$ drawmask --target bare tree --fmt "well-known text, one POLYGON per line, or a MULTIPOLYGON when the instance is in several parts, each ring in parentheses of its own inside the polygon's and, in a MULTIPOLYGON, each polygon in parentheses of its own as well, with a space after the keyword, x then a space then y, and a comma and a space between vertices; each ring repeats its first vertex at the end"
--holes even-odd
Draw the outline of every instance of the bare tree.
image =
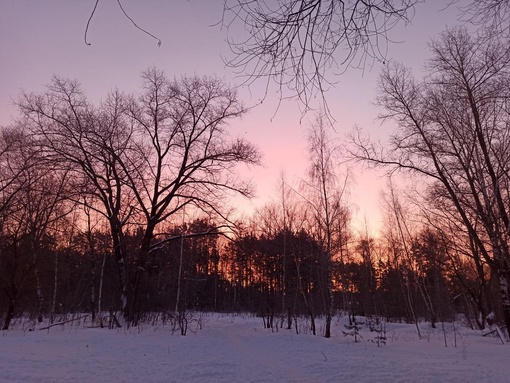
POLYGON ((135 164, 125 163, 130 186, 138 204, 144 223, 144 231, 137 260, 137 266, 133 282, 135 291, 145 268, 147 257, 152 247, 157 225, 188 206, 202 211, 211 217, 216 216, 228 219, 225 198, 234 193, 239 193, 244 196, 251 196, 252 186, 237 175, 236 168, 239 164, 258 165, 260 157, 257 149, 249 143, 241 139, 230 139, 226 128, 229 121, 240 117, 247 112, 238 99, 236 92, 215 78, 184 77, 179 80, 169 80, 162 71, 152 68, 143 73, 144 89, 138 100, 134 99, 129 106, 128 115, 141 139, 138 146, 143 148, 143 171, 128 171, 135 164))
POLYGON ((490 312, 494 312, 494 308, 490 285, 490 269, 482 255, 477 243, 469 233, 451 200, 443 195, 429 192, 420 206, 420 215, 425 218, 427 225, 440 237, 446 248, 447 263, 446 267, 449 271, 450 277, 455 280, 462 295, 457 294, 457 300, 466 301, 462 304, 466 309, 468 319, 473 321, 479 329, 485 329, 487 316, 490 312), (476 283, 470 283, 470 278, 476 277, 476 283), (468 315, 473 310, 474 315, 468 315))
MULTIPOLYGON (((389 182, 388 209, 393 216, 391 220, 395 230, 396 240, 400 242, 400 253, 401 261, 405 266, 408 273, 406 280, 407 286, 407 294, 409 294, 409 283, 412 278, 413 284, 417 289, 421 297, 421 304, 426 308, 425 312, 431 324, 431 327, 435 328, 436 317, 433 305, 425 285, 422 282, 419 277, 418 263, 413 250, 413 245, 416 241, 418 234, 418 230, 423 228, 416 218, 413 222, 410 218, 412 210, 404 206, 394 184, 390 178, 389 182)), ((419 336, 421 336, 416 316, 412 304, 410 295, 408 295, 409 308, 416 326, 419 336)))
POLYGON ((76 82, 55 78, 46 95, 24 94, 20 101, 21 110, 31 122, 34 133, 39 137, 42 146, 54 160, 67 163, 76 174, 76 186, 100 202, 95 208, 108 220, 123 293, 121 297, 124 317, 130 322, 135 321, 140 312, 140 283, 145 271, 147 258, 153 246, 162 246, 162 241, 154 241, 157 226, 182 209, 187 206, 226 218, 224 199, 233 192, 249 196, 252 186, 237 176, 236 167, 242 164, 259 164, 259 153, 255 147, 240 139, 230 139, 226 129, 228 121, 243 115, 246 111, 237 98, 236 92, 217 79, 194 77, 171 81, 159 70, 152 68, 143 73, 143 90, 139 96, 128 97, 117 91, 112 92, 99 107, 92 106, 86 99, 76 82), (136 254, 130 256, 132 262, 129 270, 125 234, 128 224, 140 229, 140 244, 136 254))
POLYGON ((502 307, 506 325, 510 329, 509 264, 509 174, 508 165, 510 161, 509 108, 510 50, 507 41, 484 35, 480 37, 471 37, 466 30, 460 28, 445 31, 438 40, 431 43, 432 57, 428 64, 430 76, 420 83, 414 80, 409 70, 400 65, 391 65, 383 72, 380 82, 379 104, 385 108, 383 118, 397 122, 400 129, 391 139, 389 151, 378 148, 357 135, 353 140, 357 148, 353 155, 370 163, 386 167, 391 171, 401 169, 417 176, 425 176, 430 183, 430 192, 449 200, 482 256, 499 278, 502 307))
MULTIPOLYGON (((77 82, 55 77, 44 94, 25 93, 20 97, 19 106, 48 161, 52 161, 68 169, 71 175, 71 183, 75 189, 100 202, 93 207, 108 220, 122 291, 121 300, 124 308, 127 304, 127 278, 126 273, 127 251, 124 239, 124 228, 133 212, 129 191, 126 185, 126 175, 119 165, 119 157, 130 156, 132 163, 136 163, 137 151, 131 146, 133 129, 121 119, 124 99, 120 92, 112 92, 98 109, 89 103, 77 82)), ((137 163, 139 169, 143 164, 137 163)))
POLYGON ((319 115, 309 133, 309 153, 310 159, 309 182, 305 185, 310 196, 308 200, 314 221, 316 237, 323 248, 324 254, 323 264, 327 297, 325 301, 326 320, 325 337, 329 338, 331 334, 331 322, 334 308, 333 277, 333 261, 337 246, 338 229, 343 226, 337 224, 339 220, 347 219, 348 215, 343 201, 348 179, 347 175, 341 182, 337 172, 337 149, 328 136, 326 121, 319 115))
POLYGON ((292 327, 293 310, 290 301, 289 284, 288 271, 291 255, 288 249, 288 236, 294 231, 296 224, 296 211, 298 207, 295 201, 295 193, 292 193, 292 190, 287 183, 285 174, 281 171, 277 188, 279 196, 279 206, 278 206, 280 221, 280 229, 283 233, 282 254, 283 278, 282 301, 282 326, 285 313, 287 314, 287 329, 291 329, 292 327))
MULTIPOLYGON (((37 298, 37 308, 35 314, 40 323, 42 320, 45 300, 43 294, 40 270, 43 262, 49 264, 49 259, 41 259, 42 248, 47 246, 53 236, 52 227, 70 212, 70 206, 66 206, 69 196, 66 186, 68 176, 53 164, 46 162, 25 131, 23 126, 19 124, 12 127, 12 131, 4 130, 2 160, 2 196, 1 201, 2 209, 0 231, 2 237, 10 232, 11 247, 19 247, 18 255, 21 251, 30 255, 30 270, 34 278, 34 288, 37 298)), ((11 288, 10 296, 15 299, 15 289, 11 288)), ((19 261, 14 257, 11 264, 15 264, 19 261)), ((16 276, 12 275, 10 280, 15 281, 16 276)), ((14 267, 14 271, 22 268, 14 267)), ((7 328, 9 321, 5 320, 7 328)))
POLYGON ((50 261, 41 259, 41 250, 43 243, 52 235, 51 230, 63 220, 73 209, 72 198, 73 192, 69 187, 68 171, 60 171, 57 164, 49 163, 33 152, 28 153, 31 161, 35 161, 35 165, 24 171, 20 176, 26 180, 24 188, 20 191, 19 196, 20 209, 13 215, 24 228, 25 235, 29 243, 29 247, 32 257, 38 303, 37 308, 37 319, 39 323, 43 320, 45 298, 44 298, 40 272, 40 263, 50 261))
POLYGON ((25 180, 21 175, 33 164, 26 162, 27 157, 20 155, 25 146, 26 136, 20 130, 12 128, 2 128, 0 136, 0 255, 1 268, 5 276, 0 282, 0 286, 7 299, 6 315, 3 319, 2 329, 7 330, 18 308, 20 298, 25 290, 27 276, 30 272, 30 261, 21 256, 19 249, 23 229, 13 217, 22 207, 19 198, 20 193, 26 185, 25 180))

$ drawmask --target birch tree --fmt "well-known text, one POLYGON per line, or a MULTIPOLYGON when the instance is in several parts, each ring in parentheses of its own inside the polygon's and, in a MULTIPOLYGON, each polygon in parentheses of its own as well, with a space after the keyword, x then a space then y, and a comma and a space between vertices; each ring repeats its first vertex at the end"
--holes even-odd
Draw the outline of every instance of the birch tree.
POLYGON ((341 181, 337 172, 337 149, 328 135, 326 123, 323 118, 319 115, 309 132, 308 138, 310 163, 309 180, 305 185, 309 196, 308 200, 314 221, 314 230, 317 238, 323 249, 323 265, 326 291, 325 306, 326 318, 325 337, 329 338, 331 334, 331 322, 334 308, 333 263, 335 252, 337 248, 338 229, 342 227, 338 222, 347 219, 346 208, 343 202, 347 180, 347 176, 341 181))

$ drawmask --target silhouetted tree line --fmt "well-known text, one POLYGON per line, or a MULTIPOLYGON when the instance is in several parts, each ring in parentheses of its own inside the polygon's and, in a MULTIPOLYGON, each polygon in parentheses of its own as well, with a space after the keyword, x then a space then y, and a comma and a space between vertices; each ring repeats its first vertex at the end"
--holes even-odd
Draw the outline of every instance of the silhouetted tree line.
MULTIPOLYGON (((292 329, 298 316, 307 316, 314 322, 317 317, 325 315, 328 309, 327 260, 319 243, 303 229, 296 232, 281 230, 271 235, 247 233, 228 241, 216 232, 217 225, 204 219, 171 227, 163 239, 172 239, 151 253, 139 285, 136 313, 140 319, 155 313, 170 316, 186 311, 251 312, 263 316, 267 327, 282 326, 292 329), (186 237, 186 233, 204 233, 198 236, 186 237)), ((487 270, 483 282, 477 275, 474 264, 467 259, 458 260, 440 233, 425 230, 412 239, 409 259, 401 254, 400 244, 390 243, 385 239, 356 239, 345 260, 334 258, 333 267, 335 312, 343 312, 354 316, 383 317, 390 321, 413 322, 426 319, 433 325, 442 321, 453 321, 460 313, 472 327, 484 328, 486 315, 497 308, 496 295, 491 292, 498 286, 487 270)), ((38 256, 35 264, 28 234, 17 238, 2 235, 0 282, 0 305, 4 329, 8 328, 10 321, 21 314, 35 318, 40 315, 54 320, 70 313, 89 313, 102 317, 122 312, 121 284, 112 250, 112 242, 107 233, 96 231, 88 237, 82 233, 70 234, 66 241, 51 234, 43 236, 38 244, 38 256), (88 245, 91 238, 94 244, 92 251, 88 245), (39 283, 34 275, 37 268, 39 283), (39 293, 43 300, 39 306, 39 293)), ((135 254, 142 240, 141 233, 136 230, 127 234, 127 254, 135 254)), ((127 269, 131 272, 138 267, 135 256, 127 257, 127 269)))

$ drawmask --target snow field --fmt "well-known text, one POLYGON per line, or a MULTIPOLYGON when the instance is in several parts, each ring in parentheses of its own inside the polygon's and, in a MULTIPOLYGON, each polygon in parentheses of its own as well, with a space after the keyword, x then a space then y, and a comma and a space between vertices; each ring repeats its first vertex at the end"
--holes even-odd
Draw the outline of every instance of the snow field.
MULTIPOLYGON (((353 336, 344 336, 346 318, 335 318, 332 338, 328 339, 284 329, 273 332, 262 327, 262 319, 247 315, 208 314, 202 321, 202 330, 191 323, 187 336, 182 336, 167 325, 134 327, 114 330, 87 327, 70 323, 40 331, 10 330, 2 333, 0 341, 0 383, 107 382, 265 382, 417 382, 494 382, 501 383, 510 382, 510 344, 502 345, 498 338, 482 336, 481 332, 460 328, 453 330, 451 324, 446 324, 448 348, 444 346, 444 334, 439 323, 437 330, 424 323, 420 326, 423 338, 419 339, 414 325, 387 323, 386 344, 379 347, 372 340, 378 335, 364 326, 360 331, 361 340, 355 344, 353 336)), ((307 323, 303 320, 300 326, 303 331, 307 323)))

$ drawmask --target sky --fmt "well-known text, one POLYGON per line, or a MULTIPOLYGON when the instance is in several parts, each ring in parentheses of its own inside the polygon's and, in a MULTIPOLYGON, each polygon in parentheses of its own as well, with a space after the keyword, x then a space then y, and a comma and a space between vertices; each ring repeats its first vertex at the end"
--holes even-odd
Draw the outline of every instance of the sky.
MULTIPOLYGON (((101 0, 89 25, 87 40, 91 45, 85 45, 84 38, 87 23, 95 4, 94 0, 69 1, 59 0, 0 0, 0 126, 7 126, 18 115, 13 103, 20 91, 42 91, 54 75, 78 80, 91 101, 96 103, 115 87, 127 92, 136 92, 141 85, 140 73, 151 65, 163 70, 170 77, 185 75, 214 75, 231 84, 240 84, 236 73, 224 65, 224 58, 229 56, 226 30, 217 25, 222 16, 222 1, 198 0, 150 1, 122 0, 123 7, 138 25, 159 38, 162 43, 158 48, 157 41, 134 27, 124 15, 115 0, 101 0)), ((258 146, 263 155, 263 167, 244 170, 257 187, 257 198, 248 202, 236 201, 240 210, 249 214, 266 202, 277 199, 276 186, 283 171, 288 182, 295 187, 305 177, 308 164, 306 134, 313 115, 302 116, 297 101, 284 101, 277 111, 278 97, 274 88, 270 90, 263 103, 255 108, 244 118, 231 124, 232 134, 241 136, 258 146)), ((387 124, 383 125, 376 119, 379 111, 374 105, 377 78, 383 63, 378 63, 363 71, 351 68, 339 78, 337 86, 327 93, 328 104, 336 121, 332 134, 339 143, 356 125, 373 136, 384 139, 397 127, 387 124)), ((444 1, 428 0, 416 6, 416 13, 410 25, 402 25, 391 31, 390 38, 397 43, 389 46, 389 59, 405 63, 419 77, 428 55, 427 43, 448 26, 458 25, 458 6, 462 6, 462 0, 447 8, 444 1)), ((347 203, 353 208, 353 219, 356 226, 362 228, 366 221, 371 231, 379 229, 382 220, 379 210, 380 193, 386 182, 381 174, 355 167, 347 203)), ((248 107, 258 104, 264 93, 264 81, 239 89, 239 95, 248 107)), ((243 30, 233 28, 227 32, 234 36, 243 30)))

